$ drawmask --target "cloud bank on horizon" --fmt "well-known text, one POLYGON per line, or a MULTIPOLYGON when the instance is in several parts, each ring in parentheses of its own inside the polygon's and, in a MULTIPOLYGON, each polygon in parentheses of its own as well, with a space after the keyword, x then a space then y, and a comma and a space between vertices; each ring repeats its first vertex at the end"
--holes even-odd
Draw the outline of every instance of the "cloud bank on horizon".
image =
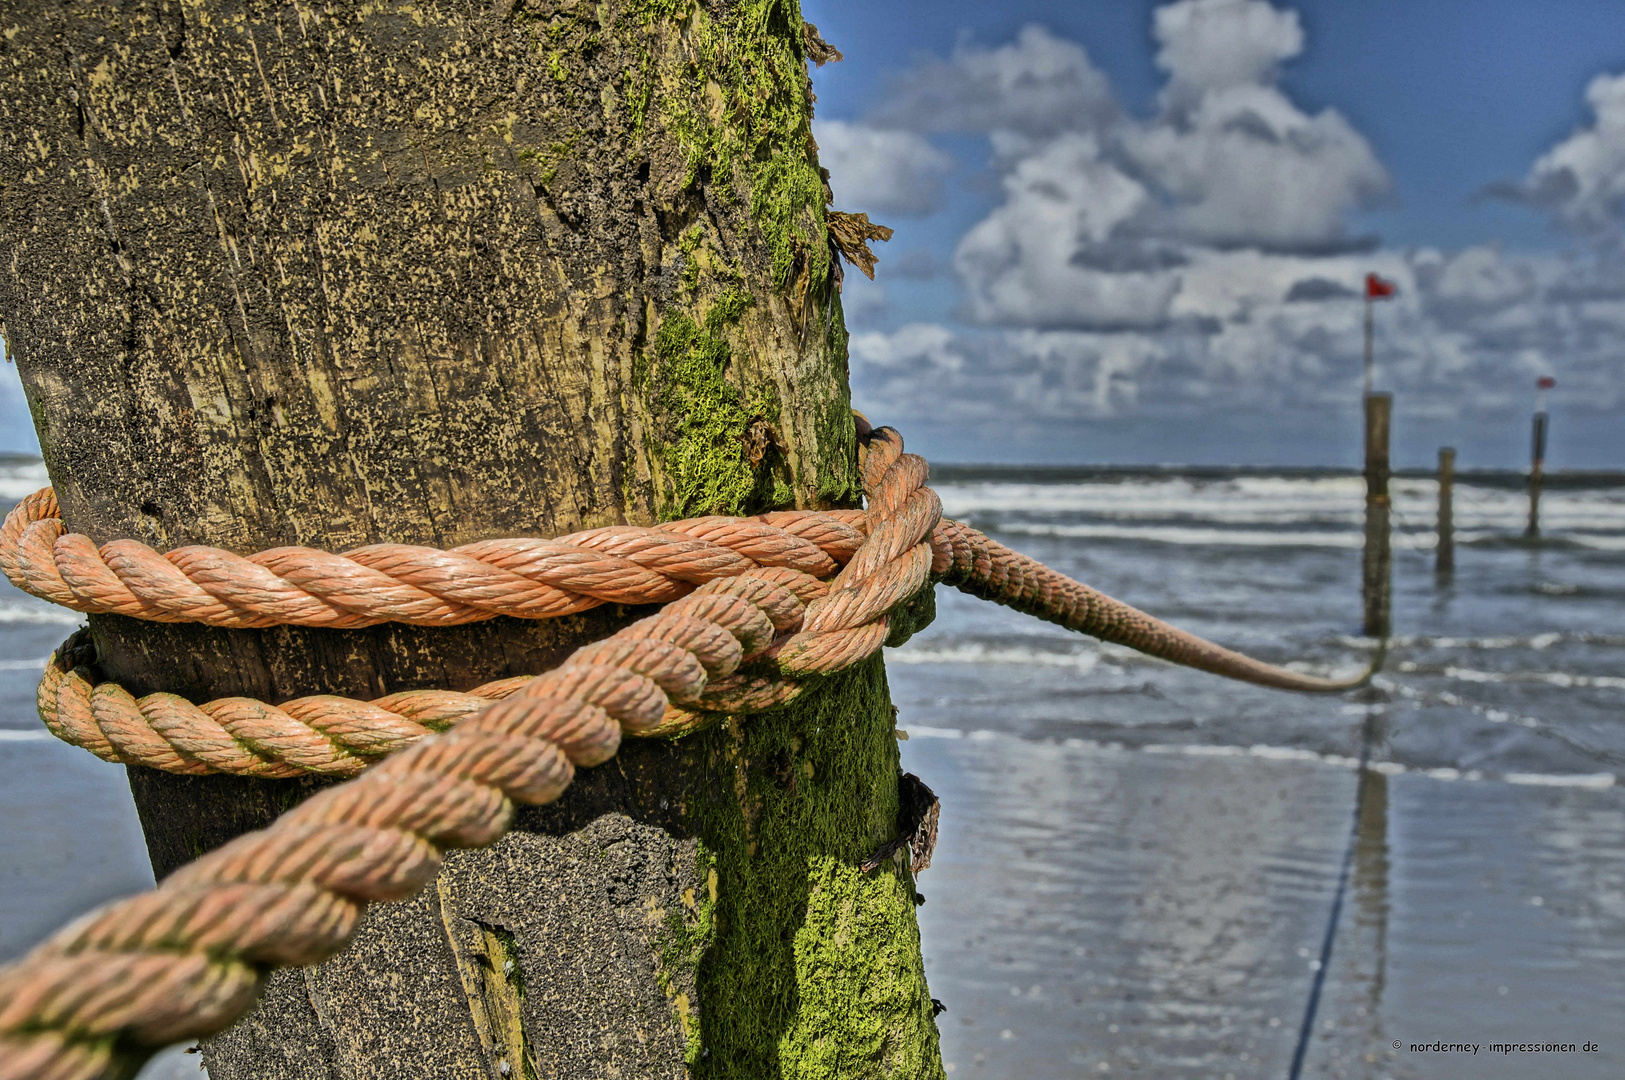
POLYGON ((1502 419, 1526 407, 1535 377, 1555 373, 1564 407, 1601 412, 1620 409, 1625 332, 1625 75, 1597 75, 1585 96, 1595 119, 1535 160, 1524 179, 1487 186, 1484 197, 1512 199, 1550 216, 1573 244, 1567 253, 1509 255, 1492 242, 1459 250, 1393 250, 1350 230, 1351 217, 1392 197, 1393 180, 1368 141, 1336 108, 1307 111, 1282 90, 1280 69, 1303 51, 1304 31, 1297 13, 1260 0, 1178 0, 1154 10, 1151 30, 1164 83, 1148 117, 1131 116, 1082 45, 1032 24, 1001 45, 962 42, 949 56, 921 61, 897 80, 886 102, 856 122, 817 121, 814 128, 839 206, 886 216, 926 216, 939 209, 950 162, 930 140, 944 135, 985 137, 995 204, 955 241, 949 270, 958 300, 952 319, 909 322, 904 310, 886 312, 886 282, 922 275, 922 253, 881 263, 879 285, 847 279, 854 392, 857 403, 891 419, 1054 434, 1101 417, 1190 418, 1236 409, 1255 412, 1348 410, 1358 391, 1362 351, 1360 283, 1369 270, 1399 283, 1399 295, 1380 311, 1380 383, 1396 388, 1402 414, 1417 417, 1502 419))

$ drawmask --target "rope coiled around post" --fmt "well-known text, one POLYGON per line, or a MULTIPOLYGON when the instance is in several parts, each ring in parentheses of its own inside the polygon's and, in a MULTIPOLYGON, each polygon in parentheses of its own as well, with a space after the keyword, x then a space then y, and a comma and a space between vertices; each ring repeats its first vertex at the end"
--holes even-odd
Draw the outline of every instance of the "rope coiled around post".
POLYGON ((452 624, 505 614, 545 617, 606 602, 665 603, 661 611, 576 651, 551 672, 481 686, 469 694, 418 690, 368 702, 322 696, 271 705, 240 698, 194 705, 171 694, 135 698, 60 652, 41 688, 41 712, 53 731, 110 759, 187 772, 229 771, 265 776, 314 771, 361 775, 309 798, 266 829, 241 836, 167 877, 155 891, 105 905, 59 931, 0 974, 0 1080, 88 1080, 129 1076, 158 1046, 219 1031, 248 1010, 272 967, 317 963, 345 947, 368 903, 409 897, 433 879, 445 849, 489 845, 507 830, 517 803, 542 804, 560 796, 579 767, 612 758, 622 736, 662 729, 694 711, 747 711, 788 700, 812 677, 838 671, 876 653, 888 637, 888 616, 936 578, 1071 628, 1215 673, 1293 689, 1328 690, 1352 686, 1267 665, 1195 638, 1049 570, 958 523, 944 522, 922 458, 904 453, 900 435, 883 427, 869 433, 863 462, 868 511, 701 519, 649 529, 603 529, 552 541, 494 541, 446 552, 384 544, 339 556, 288 548, 247 558, 196 547, 161 555, 125 540, 98 547, 63 528, 48 491, 29 498, 0 526, 0 567, 22 588, 80 609, 245 627, 277 620, 352 627, 386 619, 452 624), (639 589, 673 593, 658 601, 639 589))

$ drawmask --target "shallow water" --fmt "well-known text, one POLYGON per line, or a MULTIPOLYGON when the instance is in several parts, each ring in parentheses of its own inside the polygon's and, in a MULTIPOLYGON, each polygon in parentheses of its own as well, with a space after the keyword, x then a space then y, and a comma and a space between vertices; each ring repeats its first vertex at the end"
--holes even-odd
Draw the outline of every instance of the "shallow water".
MULTIPOLYGON (((1549 492, 1542 502, 1546 539, 1536 547, 1522 544, 1524 497, 1504 488, 1457 486, 1458 570, 1447 583, 1432 573, 1435 486, 1426 480, 1394 481, 1396 537, 1393 639, 1386 671, 1376 682, 1389 707, 1374 759, 1396 769, 1454 769, 1466 776, 1593 785, 1610 783, 1625 761, 1625 725, 1618 720, 1625 680, 1625 622, 1617 615, 1625 590, 1625 487, 1549 492)), ((936 481, 946 511, 1074 577, 1224 644, 1323 674, 1356 674, 1372 644, 1352 635, 1359 618, 1358 586, 1362 483, 1357 477, 1145 477, 1063 483, 954 481, 936 481)), ((1184 671, 940 589, 938 621, 890 658, 895 692, 917 724, 954 729, 993 729, 1027 737, 1245 748, 1263 746, 1340 757, 1357 757, 1360 708, 1348 697, 1317 698, 1266 691, 1184 671)))
MULTIPOLYGON (((1599 1076, 1620 1074, 1625 1011, 1625 793, 1617 783, 1625 757, 1625 622, 1625 489, 1549 492, 1543 502, 1546 543, 1522 544, 1523 497, 1502 487, 1457 487, 1457 573, 1445 583, 1432 573, 1434 485, 1396 480, 1395 637, 1386 671, 1369 691, 1322 697, 1271 692, 1176 669, 940 589, 938 621, 888 658, 889 678, 907 740, 903 760, 943 797, 940 856, 920 880, 922 933, 932 991, 949 1009, 938 1023, 953 1077, 1085 1076, 1128 1071, 1150 1076, 1285 1077, 1296 1048, 1361 784, 1365 789, 1350 882, 1302 1075, 1320 1077, 1599 1076), (1412 1053, 1411 1042, 1590 1041, 1599 1052, 1533 1056, 1412 1053), (1371 769, 1356 771, 1367 729, 1371 769)), ((1143 477, 1052 483, 1016 476, 959 482, 936 480, 946 510, 1066 573, 1223 643, 1324 675, 1358 672, 1371 643, 1356 637, 1362 484, 1356 477, 1143 477)))
MULTIPOLYGON (((1396 479, 1395 627, 1388 667, 1371 691, 1321 697, 1267 691, 1173 668, 942 588, 936 622, 888 658, 906 764, 944 797, 937 861, 920 879, 922 937, 947 1061, 959 1077, 1073 1077, 1131 1070, 1150 1076, 1283 1077, 1294 1052, 1345 849, 1358 839, 1304 1075, 1317 1077, 1596 1076, 1621 1074, 1625 956, 1625 620, 1625 486, 1547 492, 1546 542, 1522 545, 1523 497, 1508 486, 1459 484, 1457 573, 1446 583, 1432 574, 1433 485, 1396 479), (1393 1041, 1596 1040, 1599 1053, 1561 1057, 1443 1056, 1392 1050, 1393 1041), (1371 769, 1355 769, 1369 730, 1371 769)), ((1357 637, 1361 481, 1343 476, 1126 474, 1056 481, 1044 474, 942 475, 934 482, 947 510, 1062 571, 1225 644, 1326 675, 1358 672, 1371 643, 1357 637)), ((0 958, 15 955, 64 918, 151 881, 120 770, 50 741, 32 711, 41 660, 79 619, 0 585, 0 808, 12 825, 0 840, 0 958)), ((0 467, 0 497, 17 498, 44 481, 38 467, 0 467)))

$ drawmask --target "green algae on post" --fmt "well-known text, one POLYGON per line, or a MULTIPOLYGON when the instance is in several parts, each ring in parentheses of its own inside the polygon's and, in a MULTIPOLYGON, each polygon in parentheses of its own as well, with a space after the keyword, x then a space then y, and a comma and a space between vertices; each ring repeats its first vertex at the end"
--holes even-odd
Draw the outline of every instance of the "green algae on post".
POLYGON ((782 472, 782 454, 774 452, 777 435, 772 426, 779 418, 779 404, 769 384, 748 396, 725 377, 733 352, 726 333, 752 302, 746 294, 730 291, 717 298, 699 324, 682 310, 667 311, 662 319, 650 361, 641 374, 645 390, 659 405, 654 412, 665 420, 666 438, 651 449, 666 472, 659 513, 669 519, 712 513, 742 515, 786 505, 793 496, 782 472))
MULTIPOLYGON (((662 18, 682 23, 687 43, 682 83, 707 88, 710 108, 697 108, 687 94, 660 94, 659 105, 665 122, 687 152, 691 179, 705 171, 721 190, 737 184, 748 192, 748 208, 769 250, 773 285, 784 290, 799 280, 821 282, 831 273, 824 216, 825 186, 812 150, 810 85, 806 71, 801 11, 796 0, 743 0, 721 18, 686 0, 644 0, 632 8, 647 22, 662 18)), ((653 96, 644 69, 628 85, 626 97, 640 129, 653 96)))
POLYGON ((698 735, 715 781, 704 800, 688 808, 717 885, 685 943, 705 925, 713 937, 698 966, 700 1055, 689 1067, 695 1080, 941 1080, 933 1007, 921 965, 912 881, 895 860, 867 874, 857 867, 895 832, 899 763, 884 666, 878 656, 827 681, 814 692, 770 715, 738 717, 698 735))

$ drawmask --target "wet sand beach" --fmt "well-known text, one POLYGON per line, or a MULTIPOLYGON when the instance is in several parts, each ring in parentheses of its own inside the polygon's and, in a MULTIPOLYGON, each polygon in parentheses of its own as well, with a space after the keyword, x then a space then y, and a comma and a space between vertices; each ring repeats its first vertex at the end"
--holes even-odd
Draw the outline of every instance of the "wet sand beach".
MULTIPOLYGON (((911 738, 906 765, 934 782, 945 803, 937 858, 921 878, 921 924, 931 990, 948 1008, 938 1022, 950 1076, 1004 1078, 1131 1074, 1162 1077, 1285 1077, 1296 1045, 1350 826, 1357 773, 1336 765, 1248 756, 1194 756, 1047 744, 1000 736, 980 739, 911 738)), ((1625 860, 1619 846, 1625 807, 1620 791, 1444 782, 1422 775, 1366 774, 1366 808, 1304 1077, 1594 1077, 1619 1075, 1625 1060, 1615 1033, 1625 1009, 1620 967, 1625 949, 1625 860), (1538 1040, 1603 1044, 1598 1053, 1531 1056, 1414 1054, 1392 1043, 1538 1040)))

